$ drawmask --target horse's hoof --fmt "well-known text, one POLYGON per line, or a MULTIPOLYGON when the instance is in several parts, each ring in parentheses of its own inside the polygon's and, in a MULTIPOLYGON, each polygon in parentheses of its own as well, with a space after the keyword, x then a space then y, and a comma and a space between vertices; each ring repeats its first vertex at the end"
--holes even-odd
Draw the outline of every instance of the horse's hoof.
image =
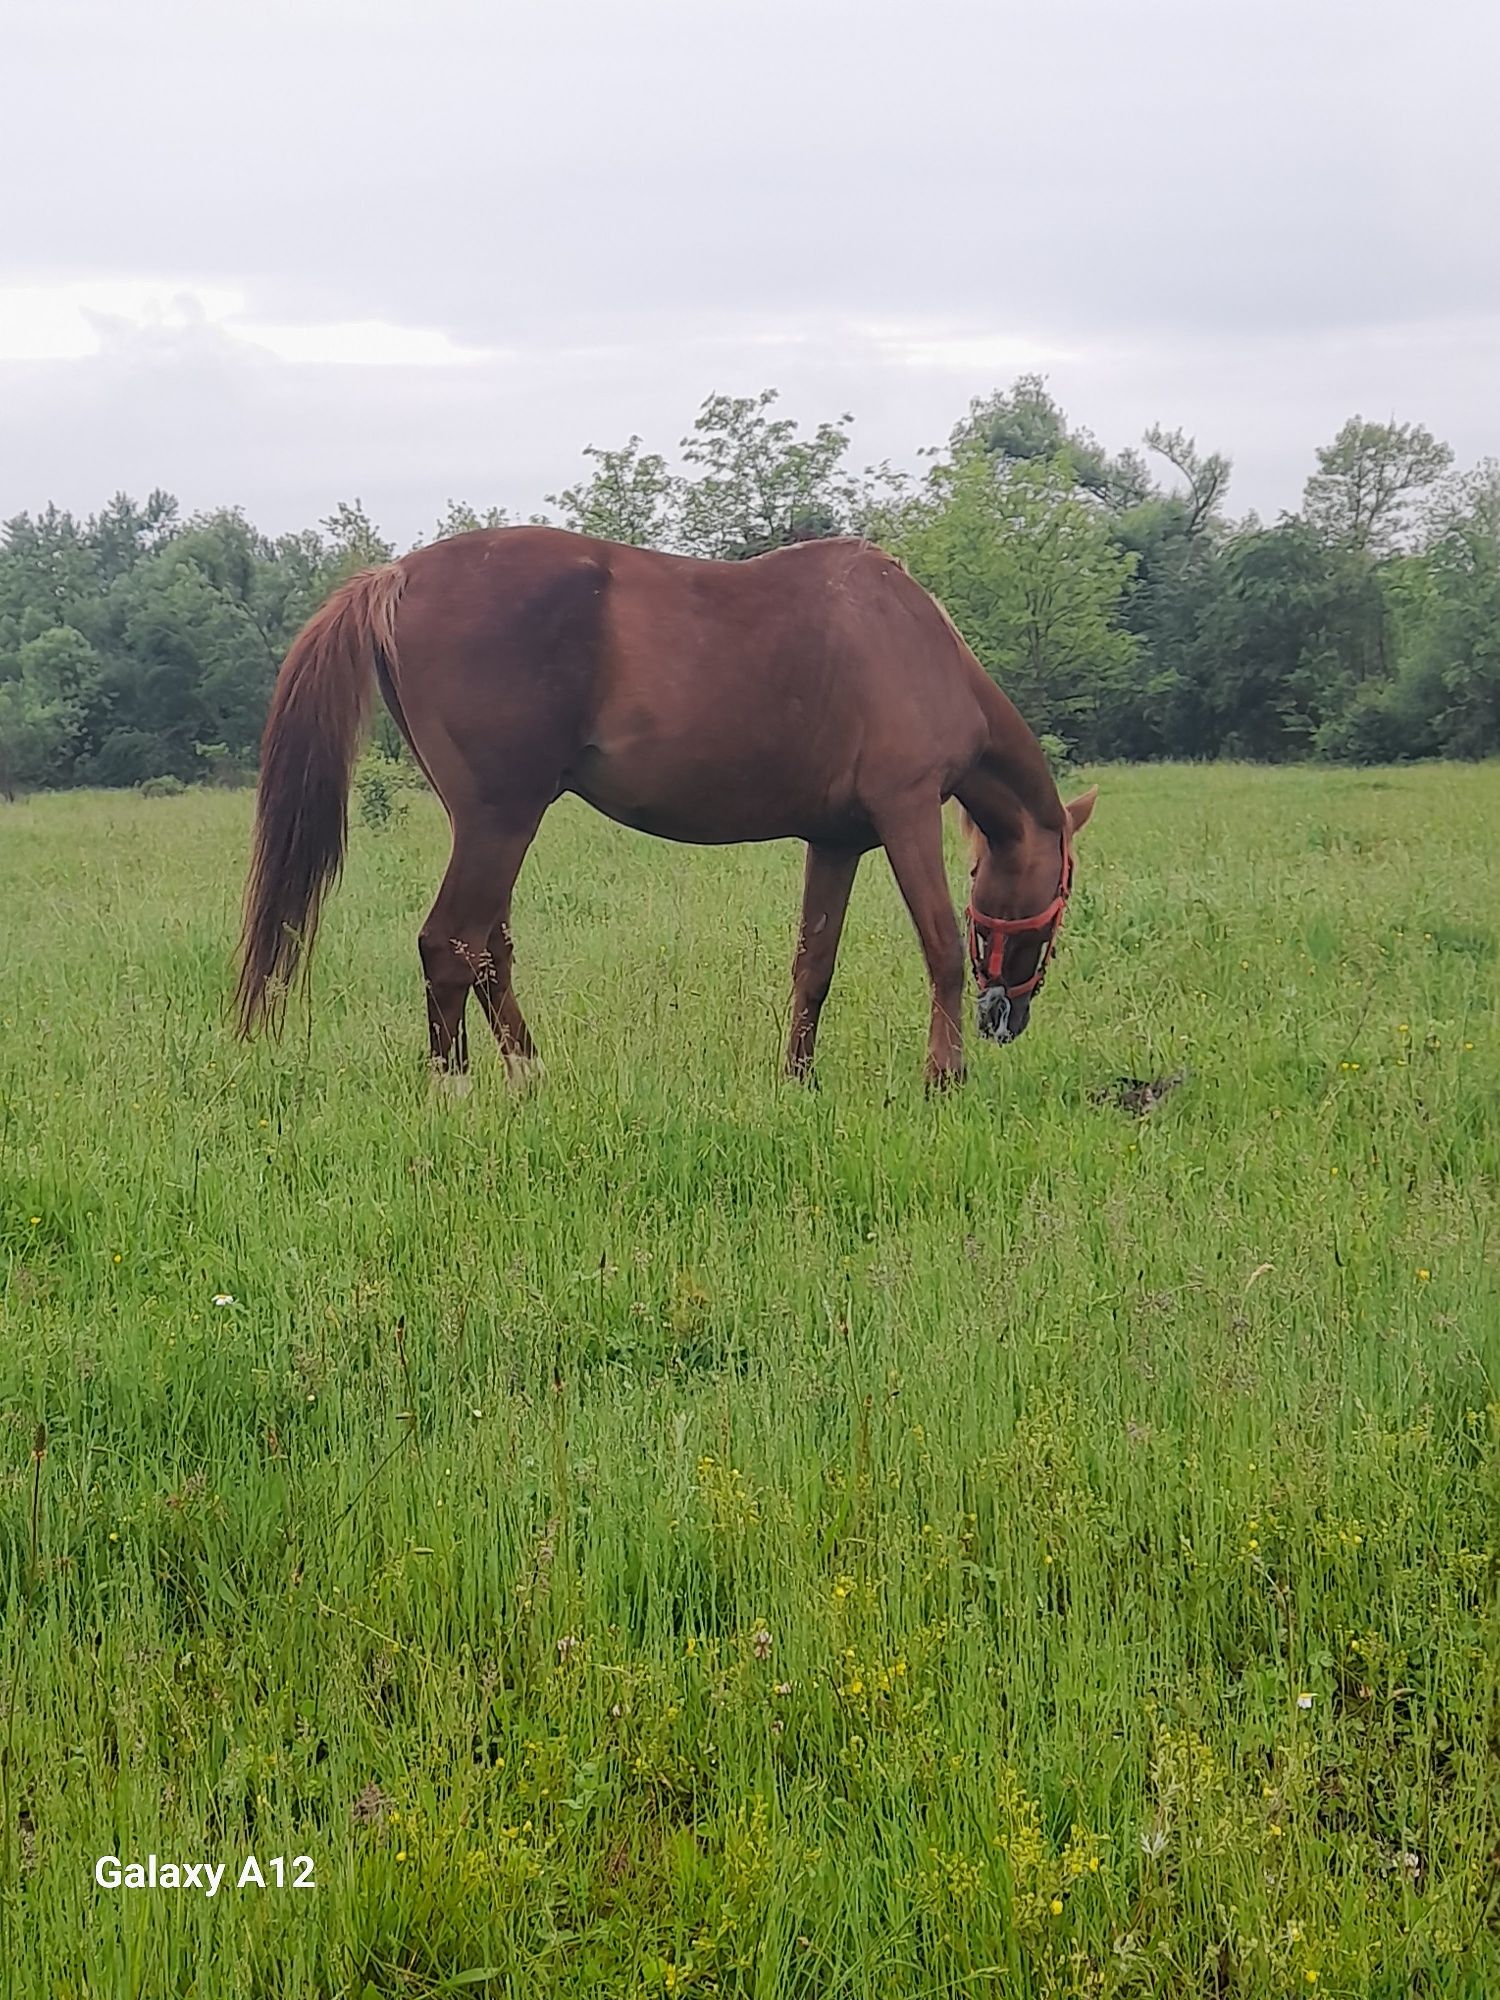
POLYGON ((471 1094, 473 1086, 472 1079, 468 1074, 435 1069, 433 1073, 433 1082, 437 1096, 443 1101, 454 1102, 467 1098, 471 1094))
POLYGON ((511 1089, 518 1094, 538 1087, 545 1078, 545 1068, 539 1057, 505 1053, 503 1057, 508 1083, 511 1089))
POLYGON ((926 1087, 929 1094, 945 1092, 962 1084, 965 1079, 965 1070, 961 1067, 929 1070, 926 1077, 926 1087))

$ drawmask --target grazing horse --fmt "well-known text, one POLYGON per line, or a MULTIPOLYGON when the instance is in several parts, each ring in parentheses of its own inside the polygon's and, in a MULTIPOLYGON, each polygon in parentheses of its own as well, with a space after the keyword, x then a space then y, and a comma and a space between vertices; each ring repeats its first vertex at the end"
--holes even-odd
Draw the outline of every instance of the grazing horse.
POLYGON ((796 837, 807 843, 803 909, 795 957, 788 1073, 807 1076, 859 858, 883 846, 915 924, 932 984, 926 1075, 936 1085, 962 1076, 964 952, 943 861, 942 804, 952 796, 962 805, 972 854, 969 941, 984 1033, 1003 1043, 1020 1035, 1052 954, 1072 879, 1072 838, 1093 810, 1094 790, 1064 807, 1036 738, 937 605, 896 560, 861 539, 807 541, 741 563, 686 559, 536 526, 458 535, 341 584, 295 640, 280 670, 266 726, 237 994, 242 1032, 280 1020, 288 984, 315 932, 321 899, 342 865, 351 774, 374 684, 450 817, 452 857, 419 939, 434 1069, 456 1080, 467 1070, 464 1006, 474 990, 513 1074, 535 1057, 512 984, 511 898, 517 875, 547 807, 570 791, 619 823, 684 843, 714 844, 796 837))

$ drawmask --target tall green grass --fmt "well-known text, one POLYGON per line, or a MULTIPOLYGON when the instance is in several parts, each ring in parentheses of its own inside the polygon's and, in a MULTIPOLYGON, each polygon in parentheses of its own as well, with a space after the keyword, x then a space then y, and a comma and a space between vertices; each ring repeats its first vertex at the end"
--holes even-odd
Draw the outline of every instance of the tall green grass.
POLYGON ((549 817, 517 895, 518 990, 549 1067, 541 1088, 514 1098, 475 1021, 476 1092, 458 1106, 430 1098, 414 936, 445 858, 436 808, 357 834, 316 960, 313 1012, 278 1045, 236 1045, 224 1017, 249 812, 243 796, 45 798, 0 811, 0 1533, 5 1991, 48 1996, 723 1995, 1464 1995, 1499 1989, 1500 1347, 1495 1272, 1500 769, 1348 773, 1217 768, 1105 771, 1059 964, 1017 1048, 977 1048, 962 1092, 924 1096, 925 984, 907 921, 879 856, 860 875, 811 1093, 778 1080, 801 860, 792 848, 690 852, 631 836, 568 804, 549 817), (312 1856, 316 1888, 169 1893, 96 1888, 96 1856, 185 1860, 312 1856), (1110 1090, 1186 1070, 1186 1081, 1139 1119, 1110 1090))

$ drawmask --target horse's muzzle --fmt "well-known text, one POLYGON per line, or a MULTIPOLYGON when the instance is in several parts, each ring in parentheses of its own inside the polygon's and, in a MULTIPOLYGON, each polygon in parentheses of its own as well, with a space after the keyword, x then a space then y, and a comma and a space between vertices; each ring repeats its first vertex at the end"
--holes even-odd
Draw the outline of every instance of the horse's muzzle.
POLYGON ((1024 1031, 1029 1019, 1030 995, 1012 999, 997 985, 992 985, 980 993, 978 1005, 978 1024, 981 1035, 1003 1045, 1013 1041, 1024 1031))

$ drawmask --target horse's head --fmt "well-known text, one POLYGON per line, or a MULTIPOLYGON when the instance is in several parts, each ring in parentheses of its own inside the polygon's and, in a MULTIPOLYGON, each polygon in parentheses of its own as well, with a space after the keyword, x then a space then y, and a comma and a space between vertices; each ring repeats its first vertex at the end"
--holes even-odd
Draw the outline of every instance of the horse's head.
POLYGON ((1015 1040, 1027 1027, 1031 1005, 1051 962, 1073 881, 1072 839, 1092 815, 1098 788, 1093 787, 1065 807, 1061 831, 1049 831, 1029 822, 1017 837, 994 842, 965 814, 971 854, 971 891, 968 909, 969 952, 979 990, 979 1032, 1002 1044, 1015 1040))

